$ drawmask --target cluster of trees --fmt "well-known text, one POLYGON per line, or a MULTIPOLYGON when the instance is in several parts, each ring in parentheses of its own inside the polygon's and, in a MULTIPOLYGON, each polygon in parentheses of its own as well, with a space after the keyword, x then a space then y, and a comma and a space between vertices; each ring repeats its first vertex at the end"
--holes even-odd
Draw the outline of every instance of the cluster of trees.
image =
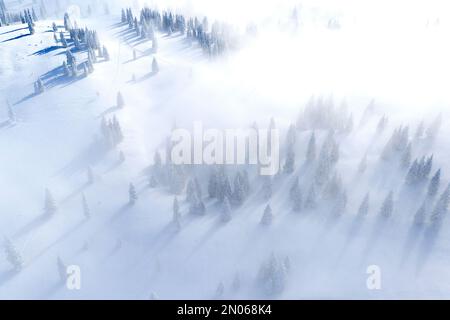
MULTIPOLYGON (((0 0, 0 27, 4 25, 8 25, 12 24, 17 23, 27 24, 30 31, 30 34, 34 34, 34 22, 38 20, 38 16, 33 5, 30 10, 30 8, 26 9, 21 12, 12 12, 9 10, 7 8, 4 0, 0 0)), ((39 8, 40 12, 40 18, 45 19, 47 15, 46 7, 43 0, 41 0, 39 8)))
POLYGON ((317 99, 313 96, 306 105, 306 106, 300 114, 297 120, 296 126, 298 130, 332 130, 338 133, 350 133, 353 129, 353 115, 348 113, 348 108, 344 100, 338 108, 334 104, 333 97, 329 97, 326 99, 320 95, 317 99))
POLYGON ((119 122, 116 117, 117 116, 113 116, 113 117, 107 120, 103 117, 101 121, 101 131, 103 139, 104 142, 107 147, 113 147, 119 144, 123 139, 124 138, 120 123, 119 122))
POLYGON ((284 259, 280 259, 273 252, 268 259, 269 260, 263 262, 260 268, 258 276, 258 281, 264 292, 269 295, 273 295, 280 294, 284 289, 287 283, 287 277, 291 267, 290 258, 287 255, 284 259))
POLYGON ((216 56, 222 54, 237 44, 236 36, 233 32, 231 27, 223 23, 215 22, 210 26, 207 17, 204 17, 201 22, 197 17, 187 18, 185 16, 168 11, 161 12, 147 8, 143 8, 140 13, 139 18, 133 15, 132 8, 122 9, 121 19, 122 23, 128 24, 129 28, 135 30, 137 36, 143 39, 148 39, 153 41, 152 46, 155 53, 157 50, 157 40, 155 36, 155 31, 163 32, 171 36, 174 32, 186 36, 188 42, 197 41, 206 54, 212 56, 216 56))

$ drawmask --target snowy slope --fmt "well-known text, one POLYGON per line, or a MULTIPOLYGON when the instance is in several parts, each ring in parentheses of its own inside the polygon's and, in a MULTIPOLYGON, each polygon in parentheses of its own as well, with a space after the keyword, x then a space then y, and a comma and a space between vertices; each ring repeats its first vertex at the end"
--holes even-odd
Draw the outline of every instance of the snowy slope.
MULTIPOLYGON (((67 56, 53 39, 52 20, 37 21, 35 35, 29 35, 25 24, 0 27, 0 100, 2 105, 11 104, 17 119, 14 123, 9 122, 6 107, 0 110, 0 144, 3 155, 0 159, 0 234, 13 242, 25 262, 21 273, 13 272, 7 259, 0 257, 0 299, 77 299, 148 299, 152 291, 162 299, 214 299, 219 282, 224 284, 224 298, 274 298, 287 299, 310 298, 449 298, 450 288, 445 280, 450 279, 448 225, 446 220, 433 248, 421 247, 425 232, 419 232, 413 242, 408 237, 412 219, 422 200, 422 194, 404 197, 401 191, 405 173, 380 165, 379 155, 395 127, 409 124, 411 138, 421 118, 429 126, 440 111, 443 115, 443 124, 433 145, 416 143, 412 158, 434 154, 433 173, 439 168, 443 170, 440 194, 448 183, 449 153, 446 149, 448 101, 442 80, 449 67, 444 58, 448 50, 441 40, 446 30, 427 30, 416 36, 436 50, 424 50, 404 59, 403 52, 414 52, 416 38, 407 38, 404 45, 395 44, 395 35, 385 41, 395 49, 386 53, 358 30, 332 31, 308 25, 299 35, 281 33, 272 27, 240 50, 211 62, 197 46, 190 47, 182 36, 158 34, 159 51, 151 54, 151 43, 137 41, 115 13, 110 16, 77 19, 78 24, 98 31, 101 42, 110 52, 111 60, 96 63, 94 72, 87 77, 69 81, 63 78, 59 68, 67 56), (205 127, 224 128, 244 128, 256 122, 264 128, 273 116, 284 138, 288 125, 295 122, 311 95, 333 93, 336 105, 345 97, 355 120, 355 128, 350 135, 338 135, 340 158, 337 168, 348 193, 347 212, 335 221, 326 209, 303 214, 292 213, 289 193, 295 174, 275 177, 271 202, 275 222, 267 229, 259 224, 266 203, 259 194, 261 183, 251 168, 252 192, 243 205, 233 210, 233 219, 227 224, 220 223, 220 205, 207 197, 207 179, 201 181, 208 214, 202 217, 190 215, 184 194, 179 196, 182 228, 177 234, 172 223, 172 196, 165 187, 148 188, 148 172, 156 150, 164 150, 165 140, 174 124, 190 129, 195 121, 202 121, 205 127), (282 260, 288 255, 291 266, 283 293, 268 296, 257 280, 261 265, 273 253, 282 260), (95 143, 100 135, 101 118, 114 116, 120 121, 125 139, 113 150, 104 150, 95 143), (67 290, 60 282, 56 261, 58 256, 68 265, 79 265, 82 273, 82 290, 67 290), (394 192, 397 207, 390 224, 380 225, 376 215, 391 188, 394 192), (366 268, 375 264, 382 269, 382 290, 368 290, 366 268), (50 219, 42 219, 45 188, 52 191, 59 212, 50 219), (369 217, 359 224, 354 220, 359 204, 369 190, 371 194, 369 217), (366 125, 357 126, 365 108, 373 97, 380 101, 366 125), (136 186, 139 199, 133 207, 127 206, 129 182, 136 186), (47 89, 43 94, 33 95, 33 82, 42 77, 47 89), (376 133, 377 124, 383 113, 390 117, 388 127, 380 134, 376 133), (363 176, 357 176, 357 166, 366 153, 369 167, 363 176), (87 221, 83 215, 82 199, 84 193, 93 217, 87 221), (116 109, 116 93, 122 92, 126 106, 122 109, 116 109), (152 58, 157 57, 161 72, 151 75, 152 58), (417 57, 436 59, 426 66, 415 62, 417 57), (87 167, 92 167, 95 183, 87 184, 87 167), (233 290, 232 282, 239 273, 240 289, 233 290), (414 64, 417 79, 406 74, 414 64), (119 151, 125 154, 125 163, 119 163, 119 151), (133 61, 133 48, 138 52, 138 59, 133 61), (379 65, 370 63, 376 56, 379 65), (424 251, 432 253, 424 259, 424 251)), ((311 130, 297 132, 297 171, 306 196, 310 174, 303 164, 311 130)), ((316 130, 318 149, 328 132, 316 130)), ((87 53, 76 53, 78 61, 86 61, 87 53)))

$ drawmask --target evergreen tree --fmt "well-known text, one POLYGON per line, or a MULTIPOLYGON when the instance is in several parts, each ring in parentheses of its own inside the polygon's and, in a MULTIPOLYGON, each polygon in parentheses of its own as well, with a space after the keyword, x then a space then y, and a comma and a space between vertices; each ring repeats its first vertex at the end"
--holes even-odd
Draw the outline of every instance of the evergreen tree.
POLYGON ((129 203, 130 205, 134 205, 138 198, 136 190, 133 184, 131 183, 130 182, 129 189, 129 203))
POLYGON ((267 205, 263 213, 263 215, 260 223, 266 226, 272 224, 273 218, 272 210, 270 206, 271 205, 267 205))
POLYGON ((44 215, 48 216, 52 216, 56 213, 57 209, 54 199, 49 189, 46 189, 45 194, 44 211, 44 215))
POLYGON ((5 251, 6 259, 11 265, 13 268, 15 272, 20 272, 22 269, 24 265, 23 259, 18 251, 11 241, 7 238, 5 238, 4 243, 4 247, 5 251))
POLYGON ((391 217, 393 212, 394 207, 393 196, 393 191, 391 191, 387 196, 384 201, 380 209, 379 216, 380 214, 380 217, 386 218, 386 219, 391 217))
POLYGON ((244 202, 245 198, 245 193, 243 183, 243 178, 242 176, 238 171, 234 179, 234 188, 232 196, 233 203, 239 206, 240 205, 244 202))
POLYGON ((433 197, 437 194, 439 188, 440 182, 441 169, 439 169, 435 174, 431 180, 429 184, 427 193, 428 197, 432 198, 433 197))
POLYGON ((431 214, 430 219, 432 226, 439 226, 441 223, 448 210, 448 207, 450 199, 450 184, 449 184, 438 200, 431 214))
POLYGON ((86 195, 82 194, 82 201, 83 213, 86 219, 89 219, 91 217, 91 213, 85 196, 86 195))
POLYGON ((232 217, 231 216, 231 208, 230 203, 228 197, 225 197, 223 202, 222 205, 222 210, 221 221, 225 223, 230 221, 232 217))
POLYGON ((360 218, 362 218, 368 215, 369 207, 370 195, 368 192, 362 201, 358 209, 357 217, 360 218))
POLYGON ((159 68, 158 64, 155 57, 154 59, 153 57, 152 66, 152 74, 155 74, 159 72, 159 68))
POLYGON ((194 203, 197 199, 194 182, 192 179, 190 179, 187 184, 186 189, 186 201, 190 203, 194 203))
POLYGON ((67 280, 67 268, 66 266, 60 257, 61 256, 57 256, 57 268, 61 283, 65 284, 67 280))
POLYGON ((173 221, 178 231, 179 230, 181 229, 181 216, 177 197, 174 197, 173 206, 173 221))
POLYGON ((29 21, 28 24, 28 28, 30 35, 36 34, 35 33, 35 29, 33 23, 29 21))
POLYGON ((120 91, 119 93, 118 91, 117 96, 117 107, 119 108, 123 108, 125 105, 124 99, 120 91))
POLYGON ((315 160, 316 156, 316 146, 315 137, 315 133, 313 132, 309 140, 307 150, 306 156, 306 160, 308 163, 312 163, 315 160))
POLYGON ((110 59, 110 56, 108 51, 106 47, 104 45, 103 48, 103 58, 107 61, 111 60, 110 59))

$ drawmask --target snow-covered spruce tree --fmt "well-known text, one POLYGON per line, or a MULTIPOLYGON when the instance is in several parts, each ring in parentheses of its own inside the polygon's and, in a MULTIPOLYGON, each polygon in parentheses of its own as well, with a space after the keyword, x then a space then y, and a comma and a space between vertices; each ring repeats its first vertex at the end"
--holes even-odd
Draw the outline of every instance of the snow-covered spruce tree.
POLYGON ((14 272, 20 272, 22 269, 24 265, 23 260, 21 256, 16 248, 11 241, 7 238, 5 238, 4 241, 4 246, 6 259, 13 268, 14 272))
POLYGON ((416 132, 414 136, 414 140, 419 140, 423 139, 425 130, 425 124, 423 120, 419 123, 419 124, 416 130, 416 132))
POLYGON ((153 58, 152 65, 152 74, 155 74, 159 72, 159 68, 156 58, 153 58))
POLYGON ((262 216, 261 221, 260 220, 261 225, 267 226, 272 224, 273 218, 272 210, 269 204, 265 207, 265 209, 262 216))
POLYGON ((117 100, 116 98, 117 107, 119 108, 123 108, 125 106, 125 102, 123 97, 120 91, 117 94, 117 100))
POLYGON ((45 192, 44 211, 44 215, 47 216, 53 216, 57 211, 57 207, 55 203, 54 199, 49 189, 46 189, 45 192))
POLYGON ((380 217, 387 219, 391 217, 393 213, 394 207, 393 195, 393 191, 390 191, 386 198, 385 199, 380 209, 379 214, 380 217))
POLYGON ((67 268, 66 266, 60 257, 61 256, 57 256, 57 268, 61 284, 65 284, 67 280, 67 268))
POLYGON ((220 282, 216 290, 215 294, 215 298, 218 299, 222 298, 224 294, 225 289, 224 286, 223 282, 220 282))
POLYGON ((314 131, 312 134, 311 132, 311 137, 309 138, 308 147, 306 151, 306 161, 309 163, 315 162, 313 161, 316 160, 316 137, 314 131))
POLYGON ((72 23, 68 14, 69 13, 65 13, 64 16, 64 24, 65 30, 69 32, 70 31, 71 31, 73 27, 72 24, 72 23))
POLYGON ((286 271, 283 263, 278 260, 273 253, 272 253, 268 261, 264 262, 261 267, 258 278, 263 289, 267 294, 272 295, 280 294, 284 290, 286 283, 286 271))
POLYGON ((294 172, 295 168, 295 153, 293 149, 293 147, 289 147, 289 145, 286 154, 286 158, 284 166, 284 171, 286 174, 290 174, 294 172))
POLYGON ((358 218, 362 218, 368 215, 369 209, 370 197, 370 193, 367 193, 365 197, 363 199, 358 209, 357 216, 358 218))
POLYGON ((376 129, 377 134, 381 134, 385 129, 387 126, 389 120, 384 114, 380 119, 377 125, 377 131, 376 129))
POLYGON ((83 213, 86 219, 89 219, 91 217, 91 213, 85 196, 86 195, 82 194, 82 201, 83 213))
POLYGON ((105 60, 105 61, 109 61, 110 60, 110 56, 108 51, 106 47, 104 46, 103 45, 103 50, 102 55, 105 60))
POLYGON ((32 22, 28 22, 28 28, 30 35, 31 35, 35 34, 35 30, 34 26, 32 22))
POLYGON ((89 73, 88 68, 86 63, 83 63, 83 76, 86 77, 90 74, 89 73))
POLYGON ((195 189, 194 181, 191 179, 190 179, 187 184, 186 189, 186 201, 190 203, 194 203, 196 201, 197 197, 195 189))
POLYGON ((57 32, 58 30, 58 28, 55 22, 52 23, 52 28, 53 32, 57 32))
POLYGON ((129 203, 130 205, 134 205, 136 202, 138 198, 136 190, 133 184, 131 183, 130 182, 129 189, 129 203))
POLYGON ((181 217, 179 205, 177 197, 175 195, 173 203, 173 222, 177 230, 180 230, 181 228, 181 217))
POLYGON ((432 226, 440 226, 448 210, 448 207, 450 199, 450 184, 449 184, 443 193, 442 193, 434 207, 430 217, 430 222, 432 226))
POLYGON ((221 221, 225 223, 229 222, 231 219, 231 209, 230 202, 228 198, 229 197, 225 197, 223 202, 222 204, 221 217, 221 221))
POLYGON ((438 169, 432 178, 429 184, 427 194, 428 197, 432 198, 437 194, 439 187, 440 183, 441 169, 438 169))
POLYGON ((235 205, 239 206, 240 205, 244 202, 246 196, 243 184, 243 178, 240 172, 237 172, 235 176, 233 184, 234 186, 232 196, 232 201, 235 205))
POLYGON ((121 14, 121 21, 122 23, 126 23, 127 22, 126 13, 125 15, 125 11, 126 10, 122 9, 121 14))

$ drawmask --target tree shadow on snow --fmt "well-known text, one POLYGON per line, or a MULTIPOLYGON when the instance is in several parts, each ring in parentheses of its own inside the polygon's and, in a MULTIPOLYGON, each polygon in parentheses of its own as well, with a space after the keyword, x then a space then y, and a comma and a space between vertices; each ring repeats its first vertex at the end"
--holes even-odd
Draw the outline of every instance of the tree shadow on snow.
POLYGON ((4 43, 20 39, 24 37, 30 36, 30 34, 23 34, 18 36, 2 41, 2 43, 4 43))
POLYGON ((61 46, 51 46, 37 51, 32 54, 30 54, 30 56, 35 55, 35 56, 44 55, 52 52, 59 49, 63 49, 65 47, 61 46))

